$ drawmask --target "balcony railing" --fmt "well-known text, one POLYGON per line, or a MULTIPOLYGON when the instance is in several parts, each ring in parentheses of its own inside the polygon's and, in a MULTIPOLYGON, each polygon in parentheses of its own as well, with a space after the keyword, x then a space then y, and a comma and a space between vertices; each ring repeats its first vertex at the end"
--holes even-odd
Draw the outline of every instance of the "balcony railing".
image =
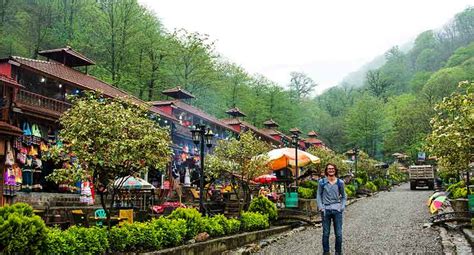
POLYGON ((61 114, 72 106, 66 102, 54 99, 37 94, 24 90, 20 90, 17 97, 17 102, 26 105, 41 108, 37 110, 47 110, 55 112, 61 114))

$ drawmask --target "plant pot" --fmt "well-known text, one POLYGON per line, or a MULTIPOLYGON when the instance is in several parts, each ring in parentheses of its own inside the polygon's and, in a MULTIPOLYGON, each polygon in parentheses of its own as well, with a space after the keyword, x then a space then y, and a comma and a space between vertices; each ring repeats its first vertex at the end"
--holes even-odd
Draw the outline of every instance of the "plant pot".
POLYGON ((464 198, 459 198, 451 201, 451 205, 454 211, 457 212, 467 212, 468 210, 468 199, 464 198))

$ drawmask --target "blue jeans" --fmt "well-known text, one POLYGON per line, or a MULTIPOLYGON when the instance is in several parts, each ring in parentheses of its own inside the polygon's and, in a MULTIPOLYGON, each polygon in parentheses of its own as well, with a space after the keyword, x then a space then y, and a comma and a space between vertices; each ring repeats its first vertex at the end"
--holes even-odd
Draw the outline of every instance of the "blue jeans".
POLYGON ((333 221, 335 234, 335 252, 340 254, 342 251, 342 233, 343 217, 343 213, 336 210, 326 210, 322 215, 323 234, 322 238, 323 250, 324 253, 330 253, 329 238, 330 234, 331 220, 333 221))

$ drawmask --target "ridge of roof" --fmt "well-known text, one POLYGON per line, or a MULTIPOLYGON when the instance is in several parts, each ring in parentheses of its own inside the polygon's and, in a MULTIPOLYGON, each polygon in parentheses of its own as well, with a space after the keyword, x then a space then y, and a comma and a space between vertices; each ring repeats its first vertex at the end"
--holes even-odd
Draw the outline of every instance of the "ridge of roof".
MULTIPOLYGON (((11 56, 11 59, 18 61, 20 64, 25 65, 33 69, 60 79, 75 85, 91 90, 97 91, 103 93, 108 96, 116 98, 117 97, 126 97, 130 98, 134 102, 140 104, 146 105, 146 102, 134 96, 128 92, 121 89, 113 86, 95 77, 81 72, 72 68, 66 66, 60 63, 48 61, 31 59, 22 57, 15 56, 11 56), (91 79, 90 83, 91 82, 95 82, 104 87, 102 88, 98 87, 94 87, 94 86, 86 83, 88 82, 83 80, 79 81, 73 79, 75 78, 65 77, 57 73, 64 72, 71 72, 70 75, 75 75, 82 76, 83 79, 87 77, 87 79, 91 79), (44 65, 49 65, 49 66, 62 69, 63 70, 44 70, 40 67, 29 64, 28 62, 44 65), (108 91, 104 91, 104 88, 108 89, 108 91)), ((153 109, 155 107, 149 107, 149 109, 167 118, 173 120, 177 120, 173 116, 169 115, 157 108, 153 109)))

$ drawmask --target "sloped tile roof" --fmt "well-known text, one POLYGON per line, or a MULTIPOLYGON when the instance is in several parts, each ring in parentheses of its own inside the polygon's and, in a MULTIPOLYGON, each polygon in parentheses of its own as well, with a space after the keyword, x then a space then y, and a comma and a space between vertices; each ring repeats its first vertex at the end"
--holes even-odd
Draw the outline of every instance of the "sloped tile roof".
POLYGON ((178 108, 194 115, 198 116, 203 119, 209 122, 222 127, 226 129, 235 133, 237 132, 230 126, 222 121, 207 113, 198 108, 185 103, 179 100, 167 100, 165 101, 159 101, 149 102, 153 105, 156 106, 169 105, 173 105, 178 108))
MULTIPOLYGON (((124 97, 126 96, 136 103, 141 104, 145 104, 145 102, 133 96, 122 90, 115 87, 92 76, 88 75, 59 63, 49 61, 37 60, 14 56, 10 58, 20 64, 20 67, 24 67, 53 77, 75 85, 84 89, 98 91, 110 97, 124 97)), ((151 107, 150 110, 161 115, 162 116, 171 120, 177 120, 172 116, 167 114, 155 107, 151 107)))

